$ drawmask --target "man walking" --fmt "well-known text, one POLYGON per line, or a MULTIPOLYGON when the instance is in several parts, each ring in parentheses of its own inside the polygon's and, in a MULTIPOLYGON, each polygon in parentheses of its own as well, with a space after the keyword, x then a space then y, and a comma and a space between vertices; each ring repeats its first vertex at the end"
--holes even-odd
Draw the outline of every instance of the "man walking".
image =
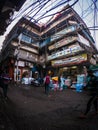
POLYGON ((92 104, 94 105, 96 115, 98 112, 98 108, 97 104, 98 96, 98 82, 97 84, 98 80, 97 82, 97 77, 93 75, 93 74, 92 70, 89 70, 88 72, 88 76, 87 77, 88 81, 87 86, 90 92, 90 97, 87 103, 86 112, 85 110, 84 114, 81 115, 80 118, 86 118, 89 111, 90 111, 92 104))
POLYGON ((3 71, 2 75, 1 73, 2 84, 3 94, 5 99, 7 99, 7 96, 8 86, 10 82, 11 78, 10 78, 8 73, 5 72, 7 71, 3 71))

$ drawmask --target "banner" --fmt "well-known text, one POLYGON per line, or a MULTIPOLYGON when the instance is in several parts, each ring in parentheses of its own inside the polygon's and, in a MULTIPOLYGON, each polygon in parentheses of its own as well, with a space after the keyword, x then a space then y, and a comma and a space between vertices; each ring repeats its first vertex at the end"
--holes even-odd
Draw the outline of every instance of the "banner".
POLYGON ((69 55, 73 53, 75 53, 79 51, 82 51, 83 50, 80 46, 76 44, 76 46, 75 44, 73 48, 73 46, 68 48, 69 49, 66 49, 62 51, 60 51, 48 56, 47 59, 50 60, 57 58, 61 56, 65 56, 69 55))
POLYGON ((64 59, 51 61, 52 66, 59 66, 66 65, 77 64, 78 62, 78 64, 82 62, 87 61, 87 54, 82 54, 77 56, 76 56, 64 59))
POLYGON ((66 38, 65 38, 59 41, 54 44, 49 46, 48 48, 49 50, 53 50, 53 49, 61 47, 70 43, 78 39, 76 38, 78 37, 71 36, 66 38))
POLYGON ((76 30, 76 26, 70 26, 58 32, 51 36, 51 42, 63 36, 68 33, 72 32, 76 30))

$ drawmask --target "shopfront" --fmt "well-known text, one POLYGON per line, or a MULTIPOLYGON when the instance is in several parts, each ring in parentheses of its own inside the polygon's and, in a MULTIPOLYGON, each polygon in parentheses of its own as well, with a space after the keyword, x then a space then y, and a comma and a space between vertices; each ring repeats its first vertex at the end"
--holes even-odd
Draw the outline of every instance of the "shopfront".
POLYGON ((85 64, 87 61, 87 54, 82 54, 75 56, 71 57, 58 60, 55 60, 51 61, 51 65, 56 68, 58 67, 59 69, 59 73, 62 73, 63 70, 63 74, 65 71, 66 75, 70 75, 68 74, 73 75, 77 73, 82 73, 81 70, 82 72, 83 64, 85 64))
POLYGON ((67 81, 69 81, 64 83, 66 84, 70 87, 73 87, 73 83, 74 85, 78 83, 79 84, 83 84, 84 82, 85 77, 87 74, 87 67, 85 66, 87 62, 88 64, 87 54, 81 54, 79 55, 63 59, 56 60, 52 61, 51 62, 52 67, 55 67, 55 70, 59 71, 55 73, 58 74, 54 76, 64 75, 63 76, 63 78, 67 81), (56 69, 57 68, 59 69, 56 69))

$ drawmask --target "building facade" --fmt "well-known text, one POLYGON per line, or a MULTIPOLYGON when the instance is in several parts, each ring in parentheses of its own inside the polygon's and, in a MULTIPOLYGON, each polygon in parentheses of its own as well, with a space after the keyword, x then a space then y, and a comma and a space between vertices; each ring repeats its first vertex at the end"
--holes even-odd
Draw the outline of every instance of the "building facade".
POLYGON ((46 63, 48 66, 49 64, 52 71, 55 70, 55 75, 59 75, 59 73, 66 73, 66 77, 68 75, 72 75, 80 73, 83 73, 85 65, 88 68, 91 64, 95 65, 96 63, 96 59, 94 56, 97 52, 94 41, 87 27, 83 21, 75 11, 69 6, 68 6, 64 8, 63 9, 63 10, 49 22, 47 26, 42 32, 43 35, 46 36, 46 40, 43 41, 40 46, 43 48, 46 48, 46 63))
POLYGON ((43 73, 43 70, 48 71, 52 71, 53 76, 54 75, 58 75, 60 73, 65 73, 66 76, 71 75, 82 73, 83 73, 84 67, 89 67, 91 63, 92 64, 95 65, 96 63, 96 59, 94 56, 97 52, 94 41, 87 27, 83 21, 79 16, 70 6, 65 6, 60 13, 55 16, 44 26, 40 26, 27 20, 28 19, 23 18, 18 22, 9 34, 5 41, 4 40, 1 56, 1 62, 4 68, 8 66, 11 77, 15 80, 19 80, 23 77, 22 76, 25 71, 29 71, 31 76, 33 71, 40 71, 40 74, 43 73))

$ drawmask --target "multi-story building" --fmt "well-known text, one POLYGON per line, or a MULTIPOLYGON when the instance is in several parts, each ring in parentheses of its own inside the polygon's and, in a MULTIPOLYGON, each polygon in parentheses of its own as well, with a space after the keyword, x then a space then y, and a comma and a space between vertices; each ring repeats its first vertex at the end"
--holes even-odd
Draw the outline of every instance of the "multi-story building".
POLYGON ((21 79, 22 75, 25 71, 29 71, 32 75, 31 67, 32 69, 35 63, 39 64, 39 41, 38 37, 39 32, 37 31, 41 28, 39 28, 32 23, 26 27, 28 20, 22 18, 13 28, 6 38, 3 44, 3 46, 1 52, 2 56, 1 57, 2 65, 2 69, 6 68, 7 69, 9 70, 10 74, 11 77, 16 81, 21 79), (28 30, 31 29, 33 30, 28 30))
POLYGON ((70 6, 66 6, 55 16, 44 26, 40 26, 24 18, 20 19, 20 20, 15 26, 9 34, 3 44, 1 60, 4 68, 6 67, 9 68, 11 77, 13 77, 15 81, 18 74, 18 80, 20 80, 24 71, 30 71, 31 73, 37 69, 40 71, 45 68, 46 71, 51 70, 54 74, 55 75, 59 73, 66 73, 66 75, 72 74, 71 75, 75 74, 82 73, 84 67, 82 66, 87 66, 87 67, 91 64, 96 64, 96 61, 94 56, 97 52, 94 41, 87 27, 83 21, 79 16, 70 6))
POLYGON ((94 55, 95 54, 97 53, 97 50, 95 46, 95 43, 86 25, 76 12, 69 6, 67 6, 49 22, 47 26, 41 33, 45 36, 46 36, 46 40, 43 41, 40 46, 42 47, 45 46, 47 54, 46 57, 46 62, 49 68, 50 69, 56 71, 53 73, 57 73, 57 74, 65 72, 66 74, 67 75, 75 73, 75 74, 79 73, 83 73, 84 66, 90 67, 90 64, 96 65, 96 61, 94 55))

